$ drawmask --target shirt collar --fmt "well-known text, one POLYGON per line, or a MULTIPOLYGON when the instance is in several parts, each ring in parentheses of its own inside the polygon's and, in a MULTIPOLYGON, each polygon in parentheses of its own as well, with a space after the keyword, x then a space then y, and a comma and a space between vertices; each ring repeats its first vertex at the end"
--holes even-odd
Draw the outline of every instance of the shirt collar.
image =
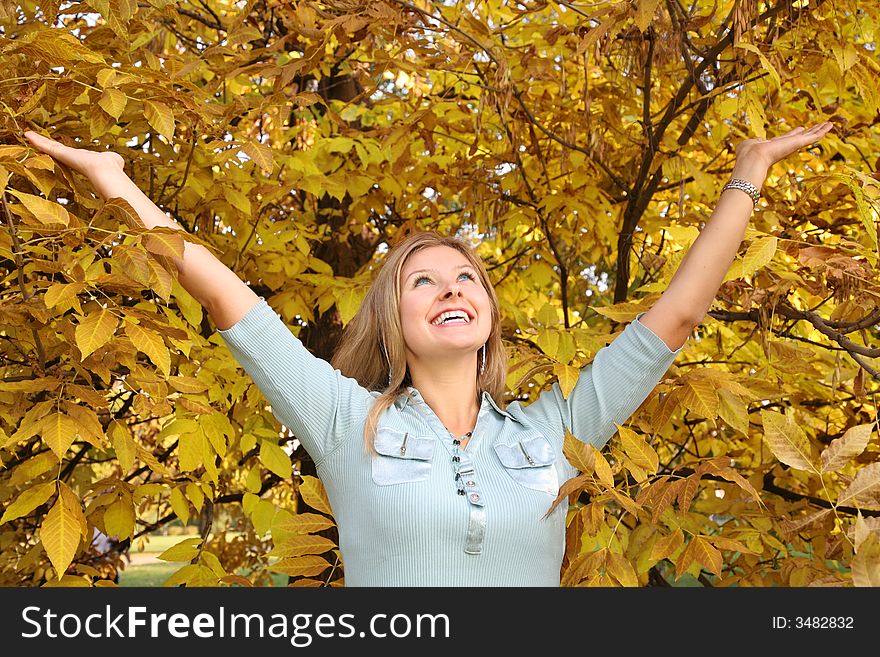
MULTIPOLYGON (((412 386, 408 386, 397 398, 394 403, 397 410, 403 410, 409 404, 413 403, 413 399, 418 400, 423 400, 418 390, 412 386)), ((481 393, 481 398, 486 401, 501 415, 509 418, 514 419, 509 413, 501 408, 487 390, 481 393)))

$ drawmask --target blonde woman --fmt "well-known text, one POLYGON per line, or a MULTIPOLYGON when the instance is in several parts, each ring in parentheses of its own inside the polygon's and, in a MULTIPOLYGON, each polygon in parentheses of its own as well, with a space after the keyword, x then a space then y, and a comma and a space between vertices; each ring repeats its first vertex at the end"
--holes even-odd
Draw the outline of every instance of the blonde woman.
MULTIPOLYGON (((598 352, 566 400, 556 384, 530 404, 504 403, 506 367, 497 297, 482 262, 464 241, 431 233, 410 234, 391 250, 359 310, 346 329, 332 364, 311 356, 269 305, 206 249, 189 241, 178 263, 180 282, 206 309, 229 349, 270 402, 275 416, 297 436, 314 461, 334 509, 348 586, 559 586, 565 535, 565 504, 544 517, 564 481, 577 473, 562 454, 564 430, 600 449, 640 405, 670 366, 694 327, 703 319, 738 249, 770 165, 826 135, 832 124, 824 123, 767 140, 747 139, 738 146, 736 165, 712 215, 667 288, 651 309, 637 316, 613 342, 598 352)), ((131 204, 146 225, 179 228, 129 180, 118 155, 71 148, 29 131, 26 136, 34 147, 86 176, 103 198, 122 197, 131 204)))

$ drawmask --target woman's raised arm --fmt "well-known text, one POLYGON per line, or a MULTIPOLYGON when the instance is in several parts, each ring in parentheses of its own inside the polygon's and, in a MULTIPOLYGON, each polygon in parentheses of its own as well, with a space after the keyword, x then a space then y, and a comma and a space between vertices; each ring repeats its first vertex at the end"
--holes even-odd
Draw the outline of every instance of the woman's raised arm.
MULTIPOLYGON (((205 309, 218 329, 227 329, 236 323, 259 301, 259 297, 234 273, 204 247, 185 240, 183 257, 174 260, 179 272, 178 281, 205 309)), ((124 171, 122 157, 113 152, 98 152, 69 147, 31 131, 27 131, 25 136, 33 147, 88 178, 99 195, 105 199, 117 197, 126 200, 138 214, 146 227, 151 228, 161 226, 182 230, 181 226, 163 212, 134 184, 124 171)))
MULTIPOLYGON (((742 242, 754 205, 753 200, 739 188, 723 193, 705 226, 684 257, 666 290, 640 320, 667 344, 671 350, 679 349, 696 326, 701 323, 712 304, 742 242)), ((806 129, 799 127, 771 139, 747 139, 736 147, 736 160, 731 178, 753 185, 756 190, 760 189, 772 165, 804 147, 821 140, 834 125, 829 122, 823 122, 806 129)))

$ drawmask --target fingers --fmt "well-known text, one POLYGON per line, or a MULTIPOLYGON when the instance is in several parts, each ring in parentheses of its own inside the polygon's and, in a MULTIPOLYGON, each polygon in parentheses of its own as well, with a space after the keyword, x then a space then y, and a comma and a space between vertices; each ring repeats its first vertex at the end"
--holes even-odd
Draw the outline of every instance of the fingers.
POLYGON ((834 125, 829 122, 823 122, 807 128, 800 126, 793 129, 788 132, 773 138, 771 141, 782 141, 793 138, 792 141, 796 141, 800 143, 810 143, 817 140, 826 134, 834 125))
POLYGON ((33 131, 26 131, 24 134, 25 138, 36 148, 41 151, 51 155, 56 152, 58 147, 63 148, 63 145, 56 141, 41 135, 33 131))

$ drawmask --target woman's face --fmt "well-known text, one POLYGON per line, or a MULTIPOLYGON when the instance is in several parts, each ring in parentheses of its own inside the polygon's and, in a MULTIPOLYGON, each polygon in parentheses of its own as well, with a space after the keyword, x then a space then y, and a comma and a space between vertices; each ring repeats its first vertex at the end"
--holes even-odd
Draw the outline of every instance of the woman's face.
POLYGON ((417 251, 408 258, 401 271, 399 311, 403 334, 409 357, 415 356, 418 360, 448 357, 454 353, 476 352, 488 339, 491 329, 491 308, 489 296, 479 279, 478 273, 462 253, 448 246, 434 246, 417 251))

